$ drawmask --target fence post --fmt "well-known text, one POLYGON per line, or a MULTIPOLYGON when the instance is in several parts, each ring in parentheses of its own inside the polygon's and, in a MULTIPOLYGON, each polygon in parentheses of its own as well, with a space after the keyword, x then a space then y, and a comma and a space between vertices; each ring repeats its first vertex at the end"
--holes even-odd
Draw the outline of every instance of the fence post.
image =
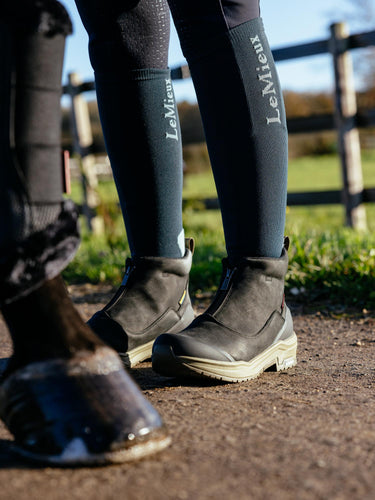
POLYGON ((104 227, 102 218, 96 215, 96 209, 99 203, 99 198, 97 192, 98 181, 95 170, 95 158, 93 154, 88 153, 87 149, 93 144, 93 138, 89 113, 87 102, 77 90, 82 81, 77 73, 70 73, 68 76, 68 92, 71 98, 71 124, 73 135, 73 150, 79 157, 83 195, 83 201, 82 212, 86 219, 89 231, 98 234, 103 232, 104 227))
POLYGON ((348 37, 348 31, 345 23, 335 23, 330 26, 331 33, 330 46, 330 51, 333 57, 335 84, 335 120, 338 136, 338 147, 341 163, 341 169, 343 182, 342 199, 345 206, 346 218, 346 225, 358 229, 366 229, 367 225, 365 207, 362 202, 363 194, 363 181, 359 135, 355 120, 357 111, 356 96, 353 74, 352 60, 345 43, 348 37))

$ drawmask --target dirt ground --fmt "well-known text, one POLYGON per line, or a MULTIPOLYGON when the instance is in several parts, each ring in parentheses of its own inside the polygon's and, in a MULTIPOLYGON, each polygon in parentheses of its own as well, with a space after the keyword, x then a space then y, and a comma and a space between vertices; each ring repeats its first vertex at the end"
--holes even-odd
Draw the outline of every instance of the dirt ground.
MULTIPOLYGON (((67 469, 39 468, 19 460, 11 453, 11 438, 4 427, 0 426, 0 499, 116 499, 270 499, 375 499, 375 315, 365 311, 349 316, 340 311, 305 312, 301 306, 293 306, 295 329, 299 340, 298 363, 296 367, 281 373, 267 372, 255 380, 239 384, 179 382, 156 375, 147 361, 131 371, 146 396, 163 416, 173 440, 172 445, 160 454, 136 463, 97 468, 67 469)), ((109 289, 82 286, 70 290, 85 320, 107 300, 109 289)), ((10 341, 4 324, 0 318, 0 361, 3 367, 11 351, 10 341)))

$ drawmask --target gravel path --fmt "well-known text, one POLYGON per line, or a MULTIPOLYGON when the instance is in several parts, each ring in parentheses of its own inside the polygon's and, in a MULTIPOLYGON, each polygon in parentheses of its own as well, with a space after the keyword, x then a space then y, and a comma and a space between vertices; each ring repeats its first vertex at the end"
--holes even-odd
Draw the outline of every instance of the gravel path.
MULTIPOLYGON (((70 469, 36 468, 12 456, 9 433, 0 425, 0 499, 116 499, 270 499, 375 499, 375 316, 365 311, 347 318, 344 314, 304 313, 302 308, 293 307, 295 327, 299 340, 298 363, 296 367, 281 373, 266 372, 256 380, 233 385, 221 383, 199 384, 183 383, 156 375, 148 362, 139 365, 132 373, 147 397, 163 416, 173 440, 171 447, 158 455, 137 463, 99 468, 70 469)), ((110 290, 87 286, 70 289, 80 311, 86 319, 106 301, 110 290)), ((4 323, 0 318, 0 349, 3 366, 12 349, 4 323)))

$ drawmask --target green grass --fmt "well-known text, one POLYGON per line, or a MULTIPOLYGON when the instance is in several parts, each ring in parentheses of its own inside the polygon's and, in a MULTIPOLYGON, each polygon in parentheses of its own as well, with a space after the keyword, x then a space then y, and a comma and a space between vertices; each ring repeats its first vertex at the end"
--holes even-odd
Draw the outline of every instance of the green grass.
POLYGON ((296 299, 310 304, 315 301, 327 300, 332 303, 363 308, 375 308, 375 235, 371 233, 359 234, 347 229, 340 230, 314 231, 305 232, 291 236, 290 263, 287 279, 287 291, 295 293, 296 299))
MULTIPOLYGON (((375 204, 368 204, 367 211, 369 230, 363 234, 343 227, 344 214, 342 206, 287 207, 286 232, 291 241, 289 253, 290 263, 287 281, 287 292, 296 300, 311 304, 323 301, 359 308, 375 308, 375 204)), ((104 215, 107 229, 105 236, 95 237, 88 235, 83 223, 82 242, 75 259, 63 273, 68 282, 108 282, 115 285, 120 282, 129 251, 121 216, 115 203, 117 199, 113 182, 108 181, 100 184, 100 195, 103 202, 101 210, 104 215)), ((183 214, 185 234, 195 238, 196 247, 191 275, 191 288, 193 296, 199 292, 212 292, 216 287, 221 271, 221 258, 226 254, 220 213, 216 210, 197 210, 197 203, 188 204, 183 214)), ((340 189, 340 176, 338 158, 333 155, 329 156, 296 159, 290 162, 288 191, 340 189)), ((202 198, 215 197, 216 192, 211 171, 185 176, 184 198, 191 201, 202 198)), ((363 167, 365 186, 375 188, 375 151, 363 153, 363 167)), ((74 200, 80 202, 79 189, 75 187, 73 193, 74 200)))

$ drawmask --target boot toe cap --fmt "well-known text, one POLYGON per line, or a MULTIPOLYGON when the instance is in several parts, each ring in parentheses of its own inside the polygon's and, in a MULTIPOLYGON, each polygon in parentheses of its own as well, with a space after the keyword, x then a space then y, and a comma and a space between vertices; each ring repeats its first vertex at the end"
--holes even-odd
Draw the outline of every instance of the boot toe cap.
POLYGON ((96 335, 106 344, 118 352, 126 352, 128 349, 128 338, 121 325, 111 318, 103 311, 98 311, 89 319, 87 323, 96 335))
POLYGON ((153 364, 162 364, 166 355, 170 358, 172 356, 176 358, 187 357, 229 362, 235 361, 229 353, 214 346, 205 343, 189 335, 179 334, 161 334, 156 340, 154 344, 152 358, 153 364))

